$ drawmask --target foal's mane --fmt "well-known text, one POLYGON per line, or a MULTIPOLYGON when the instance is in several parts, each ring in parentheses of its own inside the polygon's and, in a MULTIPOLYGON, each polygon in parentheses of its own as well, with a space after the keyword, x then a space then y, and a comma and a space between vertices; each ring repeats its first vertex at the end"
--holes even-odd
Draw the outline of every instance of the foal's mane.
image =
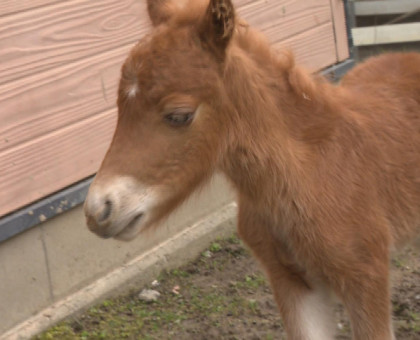
POLYGON ((247 72, 249 81, 254 81, 253 88, 268 92, 264 98, 276 101, 276 108, 272 107, 275 111, 280 111, 288 130, 292 132, 297 129, 298 139, 316 143, 330 136, 339 113, 337 109, 337 101, 340 89, 329 82, 321 75, 312 73, 296 63, 294 55, 289 49, 275 50, 263 35, 250 27, 247 23, 239 19, 237 23, 234 38, 226 59, 226 69, 237 66, 228 64, 244 63, 243 71, 247 72))

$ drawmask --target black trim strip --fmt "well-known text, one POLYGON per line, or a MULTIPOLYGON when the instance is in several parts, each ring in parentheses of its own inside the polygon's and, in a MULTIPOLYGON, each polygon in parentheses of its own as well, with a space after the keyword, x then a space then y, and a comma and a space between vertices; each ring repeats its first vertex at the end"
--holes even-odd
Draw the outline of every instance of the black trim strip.
POLYGON ((90 183, 92 182, 92 178, 88 178, 71 186, 38 201, 30 205, 5 216, 0 219, 0 242, 4 241, 32 227, 52 218, 53 217, 71 209, 83 203, 87 194, 90 183))
POLYGON ((332 81, 336 81, 340 80, 342 76, 350 70, 355 65, 355 61, 352 59, 348 59, 340 63, 329 67, 322 71, 321 70, 321 74, 332 81))

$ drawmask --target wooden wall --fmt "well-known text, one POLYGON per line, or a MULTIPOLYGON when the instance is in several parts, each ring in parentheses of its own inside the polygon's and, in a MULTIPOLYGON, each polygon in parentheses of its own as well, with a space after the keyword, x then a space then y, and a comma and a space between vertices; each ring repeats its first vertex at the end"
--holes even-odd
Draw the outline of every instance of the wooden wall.
MULTIPOLYGON (((98 167, 110 141, 114 127, 116 115, 115 101, 120 66, 134 43, 150 29, 144 0, 65 0, 2 0, 0 4, 0 216, 8 213, 76 182, 93 174, 98 167)), ((253 25, 263 30, 276 47, 291 47, 297 55, 298 60, 314 70, 325 67, 347 58, 348 54, 342 0, 235 0, 239 13, 253 25)))

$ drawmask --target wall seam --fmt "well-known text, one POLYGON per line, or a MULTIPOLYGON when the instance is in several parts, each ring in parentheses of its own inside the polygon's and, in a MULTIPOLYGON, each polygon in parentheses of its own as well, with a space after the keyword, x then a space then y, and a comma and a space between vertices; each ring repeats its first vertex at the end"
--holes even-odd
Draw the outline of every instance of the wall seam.
POLYGON ((49 292, 49 296, 51 300, 51 303, 53 303, 55 299, 53 291, 53 288, 51 274, 49 260, 48 251, 45 240, 45 234, 44 225, 40 225, 42 246, 43 247, 44 259, 47 271, 48 287, 49 292))
POLYGON ((336 28, 335 20, 334 16, 333 5, 332 1, 334 0, 329 0, 330 4, 330 13, 333 30, 334 40, 335 46, 336 62, 339 62, 340 59, 338 49, 338 42, 336 28))

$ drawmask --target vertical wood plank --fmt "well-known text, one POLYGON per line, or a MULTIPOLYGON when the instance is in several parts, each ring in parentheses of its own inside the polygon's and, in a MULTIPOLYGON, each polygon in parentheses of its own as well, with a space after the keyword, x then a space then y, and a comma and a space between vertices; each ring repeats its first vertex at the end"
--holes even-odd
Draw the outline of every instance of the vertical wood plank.
POLYGON ((344 4, 344 0, 331 0, 331 10, 334 27, 335 39, 336 46, 337 52, 337 57, 338 61, 342 61, 349 58, 349 51, 347 34, 345 13, 344 4))

